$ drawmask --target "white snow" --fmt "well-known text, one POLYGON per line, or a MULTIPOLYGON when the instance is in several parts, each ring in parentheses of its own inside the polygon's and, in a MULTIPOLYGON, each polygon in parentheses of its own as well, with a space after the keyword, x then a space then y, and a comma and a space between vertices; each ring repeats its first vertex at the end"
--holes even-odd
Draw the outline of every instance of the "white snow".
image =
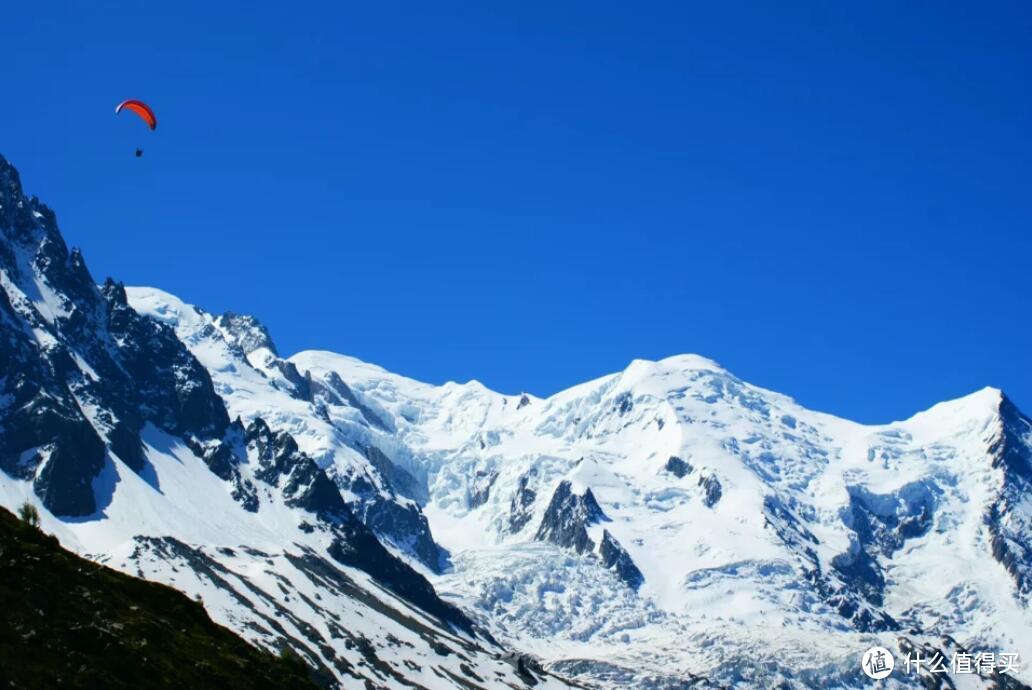
POLYGON ((775 495, 807 515, 806 526, 820 541, 816 548, 823 571, 850 546, 849 532, 840 515, 850 502, 846 486, 862 486, 874 494, 892 494, 910 483, 930 479, 943 488, 933 528, 888 559, 885 610, 895 617, 952 635, 971 648, 1015 652, 1032 659, 1032 616, 1015 598, 1012 578, 991 556, 982 519, 1001 479, 987 458, 987 434, 997 417, 1001 392, 988 388, 893 424, 865 426, 804 409, 789 398, 742 382, 709 359, 687 354, 654 362, 635 360, 623 372, 580 385, 517 410, 514 400, 475 385, 428 386, 351 358, 324 352, 302 352, 289 359, 318 378, 333 372, 395 415, 399 435, 426 469, 431 499, 425 510, 437 539, 452 551, 454 569, 436 581, 440 590, 477 611, 500 639, 553 660, 592 658, 658 674, 677 668, 717 677, 734 658, 806 659, 811 666, 847 664, 874 638, 891 645, 896 634, 861 635, 801 583, 798 559, 764 523, 764 498, 775 495), (591 564, 531 541, 555 485, 569 478, 579 494, 589 487, 611 522, 605 524, 646 576, 644 585, 636 596, 608 573, 584 577, 591 564), (535 518, 517 536, 506 531, 506 519, 518 480, 532 469, 531 484, 538 493, 535 518), (479 471, 498 474, 486 504, 470 510, 467 498, 470 480, 479 471), (699 478, 710 474, 718 478, 724 494, 714 508, 704 506, 699 478), (661 469, 671 455, 689 462, 695 470, 681 480, 661 469), (619 610, 597 604, 599 597, 619 610))
MULTIPOLYGON (((301 352, 284 361, 265 348, 241 357, 212 316, 156 289, 127 288, 132 307, 169 325, 209 371, 233 418, 264 418, 274 429, 290 431, 304 450, 333 473, 368 472, 369 463, 355 448, 374 445, 425 485, 428 499, 423 508, 437 541, 450 551, 451 569, 432 578, 438 590, 473 614, 501 641, 562 667, 571 660, 595 661, 586 677, 617 667, 629 675, 600 682, 612 689, 685 672, 733 682, 735 666, 852 670, 861 651, 872 644, 895 645, 896 633, 860 634, 806 583, 802 550, 787 546, 768 522, 764 501, 777 500, 816 538, 812 549, 823 573, 832 571, 833 559, 851 549, 851 532, 842 519, 850 500, 847 486, 868 491, 878 510, 894 510, 902 495, 930 482, 936 487, 932 528, 880 560, 886 571, 884 611, 902 621, 953 637, 972 650, 1012 651, 1032 659, 1032 620, 1009 575, 992 556, 983 518, 1003 479, 988 457, 988 445, 998 428, 1001 392, 989 388, 891 424, 866 426, 804 409, 788 397, 744 383, 711 360, 693 355, 634 361, 624 370, 543 398, 495 393, 476 381, 432 386, 330 351, 301 352), (593 560, 533 540, 552 492, 565 479, 580 493, 590 489, 609 520, 589 530, 596 542, 603 528, 612 533, 645 576, 637 593, 593 560), (358 402, 322 404, 292 396, 280 369, 289 362, 319 383, 338 375, 358 402), (515 534, 509 527, 511 505, 522 480, 536 495, 531 519, 515 534), (679 479, 663 468, 672 455, 691 465, 693 471, 679 479), (703 477, 720 482, 721 498, 707 507, 703 477), (490 485, 484 504, 470 504, 474 490, 490 485)), ((326 626, 325 613, 309 609, 316 593, 285 555, 295 548, 325 549, 319 538, 296 529, 304 516, 265 496, 257 516, 243 511, 192 452, 151 428, 146 435, 149 466, 141 478, 112 457, 98 481, 98 494, 110 497, 96 517, 75 522, 44 518, 44 526, 73 547, 201 596, 216 618, 243 632, 261 619, 191 572, 133 552, 137 535, 175 535, 254 583, 314 626, 326 626), (242 545, 269 553, 270 567, 261 559, 217 551, 242 545), (278 577, 286 578, 294 594, 276 593, 278 577)), ((3 480, 0 498, 9 507, 32 497, 28 483, 3 480)), ((410 633, 380 619, 363 633, 382 642, 385 629, 400 639, 410 633)), ((352 623, 372 614, 350 601, 332 598, 326 605, 353 612, 352 623)), ((420 677, 428 687, 452 687, 432 674, 420 677)))

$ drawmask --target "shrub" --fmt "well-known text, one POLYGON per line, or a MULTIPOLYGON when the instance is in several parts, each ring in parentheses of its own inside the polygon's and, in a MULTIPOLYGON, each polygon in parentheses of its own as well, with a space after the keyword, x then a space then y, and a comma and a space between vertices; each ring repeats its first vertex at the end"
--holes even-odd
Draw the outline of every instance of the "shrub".
POLYGON ((23 522, 35 528, 39 528, 40 518, 39 513, 36 507, 27 501, 21 505, 18 511, 18 515, 23 522))

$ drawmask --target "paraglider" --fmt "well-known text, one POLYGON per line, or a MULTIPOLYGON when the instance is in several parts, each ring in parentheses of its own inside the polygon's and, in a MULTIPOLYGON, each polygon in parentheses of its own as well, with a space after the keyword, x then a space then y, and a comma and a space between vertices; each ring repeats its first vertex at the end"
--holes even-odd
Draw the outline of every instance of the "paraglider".
MULTIPOLYGON (((133 99, 128 99, 117 105, 115 112, 118 114, 125 110, 131 111, 140 117, 146 124, 150 130, 155 130, 157 125, 156 117, 152 109, 145 103, 141 101, 133 99)), ((142 148, 137 148, 135 154, 138 158, 142 156, 143 152, 142 148)))

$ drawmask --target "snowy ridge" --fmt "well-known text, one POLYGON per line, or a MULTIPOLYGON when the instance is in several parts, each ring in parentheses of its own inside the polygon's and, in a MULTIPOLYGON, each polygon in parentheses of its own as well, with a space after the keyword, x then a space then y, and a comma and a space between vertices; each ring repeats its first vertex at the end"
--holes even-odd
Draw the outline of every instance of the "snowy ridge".
MULTIPOLYGON (((454 568, 435 581, 439 589, 479 614, 498 637, 590 677, 662 687, 684 673, 737 683, 742 667, 779 666, 778 678, 803 682, 816 668, 835 668, 858 684, 857 655, 876 641, 893 649, 902 634, 950 635, 972 649, 1032 655, 1032 618, 1005 565, 992 557, 990 514, 1008 483, 991 456, 1007 402, 999 390, 987 389, 889 425, 865 426, 804 409, 788 398, 744 383, 707 358, 680 355, 657 362, 635 361, 624 371, 519 407, 518 397, 498 395, 475 384, 430 387, 348 358, 321 352, 303 352, 289 359, 316 378, 333 372, 394 415, 397 432, 425 468, 430 499, 424 509, 440 542, 452 551, 454 568), (564 483, 596 499, 606 522, 585 522, 585 530, 596 545, 609 531, 644 576, 636 596, 612 573, 597 573, 602 563, 563 555, 536 543, 551 499, 564 483), (522 506, 530 514, 513 521, 522 506)), ((1026 468, 1030 454, 1026 434, 1014 454, 1026 468)), ((1027 545, 1029 533, 1009 537, 1027 545)), ((584 551, 571 542, 564 553, 584 551)))
POLYGON ((419 482, 406 480, 403 468, 395 468, 389 459, 382 469, 369 459, 373 448, 386 457, 397 451, 383 419, 390 419, 371 403, 358 398, 343 381, 329 376, 314 383, 291 363, 279 358, 264 327, 251 317, 232 315, 215 317, 164 292, 148 288, 126 288, 129 301, 137 311, 175 329, 177 336, 210 372, 217 392, 225 401, 230 414, 246 422, 261 419, 275 430, 290 433, 303 452, 332 474, 348 503, 356 507, 360 517, 403 556, 433 571, 439 567, 440 555, 429 528, 411 494, 419 482), (243 333, 233 327, 245 326, 243 333))

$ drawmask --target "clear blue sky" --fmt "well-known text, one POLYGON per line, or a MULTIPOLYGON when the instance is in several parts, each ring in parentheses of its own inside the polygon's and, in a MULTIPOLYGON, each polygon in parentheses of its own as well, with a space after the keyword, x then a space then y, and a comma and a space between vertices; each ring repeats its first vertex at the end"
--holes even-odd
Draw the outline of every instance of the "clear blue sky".
POLYGON ((82 249, 95 275, 164 288, 208 309, 253 313, 268 324, 283 354, 309 348, 336 349, 430 382, 476 378, 503 392, 545 394, 623 367, 631 360, 692 351, 714 358, 746 380, 793 395, 804 405, 868 421, 887 421, 988 385, 1000 386, 1032 413, 1029 240, 1032 222, 1032 3, 773 3, 413 3, 83 3, 9 3, 0 30, 5 68, 0 79, 0 152, 20 168, 26 187, 56 209, 66 239, 82 249), (112 108, 129 96, 149 101, 158 112, 157 133, 112 108))

